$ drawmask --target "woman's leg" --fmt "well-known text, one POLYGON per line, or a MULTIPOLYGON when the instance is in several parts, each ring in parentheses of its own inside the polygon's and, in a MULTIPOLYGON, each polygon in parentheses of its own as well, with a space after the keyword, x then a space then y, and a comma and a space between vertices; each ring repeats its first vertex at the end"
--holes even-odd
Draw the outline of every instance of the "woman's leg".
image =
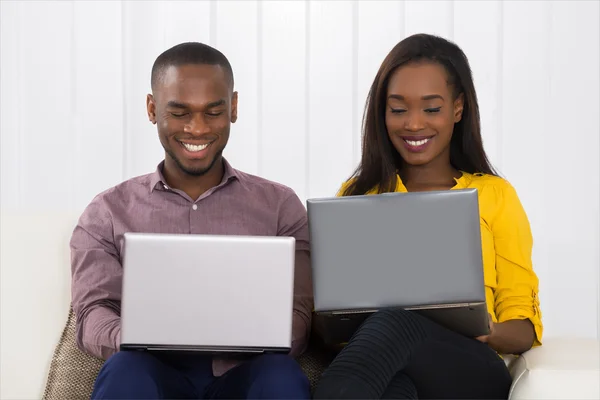
POLYGON ((383 395, 382 399, 396 399, 394 400, 403 399, 419 399, 418 394, 415 385, 410 378, 405 373, 401 371, 396 374, 386 389, 385 393, 383 395))
POLYGON ((365 321, 347 345, 324 373, 315 392, 315 398, 362 398, 377 399, 394 396, 390 392, 395 385, 411 394, 413 383, 420 398, 429 397, 428 388, 435 389, 433 397, 442 398, 460 397, 465 398, 506 398, 510 385, 510 377, 501 359, 487 345, 455 333, 413 312, 397 309, 378 312, 365 321), (397 375, 399 381, 391 384, 397 375), (411 378, 406 380, 403 375, 411 378))

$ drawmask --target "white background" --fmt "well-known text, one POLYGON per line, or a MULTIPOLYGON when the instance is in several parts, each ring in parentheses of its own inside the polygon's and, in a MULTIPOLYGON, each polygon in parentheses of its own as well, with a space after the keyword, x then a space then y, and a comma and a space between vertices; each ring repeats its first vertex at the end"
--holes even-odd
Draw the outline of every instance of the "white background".
MULTIPOLYGON (((0 1, 1 7, 1 203, 3 210, 81 211, 95 194, 128 178, 153 171, 164 155, 154 127, 146 120, 145 103, 153 60, 166 48, 184 41, 203 41, 225 52, 233 66, 239 98, 239 121, 234 125, 226 155, 235 167, 291 186, 303 198, 333 195, 355 167, 360 155, 359 125, 368 87, 387 52, 401 39, 416 32, 435 33, 456 41, 470 58, 480 102, 485 146, 494 165, 514 184, 529 215, 535 239, 534 263, 541 282, 541 298, 546 334, 598 337, 599 309, 599 67, 599 1, 169 1, 0 1)), ((3 280, 11 277, 10 266, 3 266, 3 280)))

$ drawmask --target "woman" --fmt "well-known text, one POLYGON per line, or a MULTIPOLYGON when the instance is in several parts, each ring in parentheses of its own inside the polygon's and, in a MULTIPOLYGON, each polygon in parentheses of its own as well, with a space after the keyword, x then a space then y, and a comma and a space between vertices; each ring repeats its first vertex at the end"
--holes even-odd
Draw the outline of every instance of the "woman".
POLYGON ((505 180, 497 176, 487 158, 482 145, 478 105, 468 59, 458 46, 438 37, 422 34, 409 37, 395 46, 383 62, 371 87, 365 112, 362 161, 354 176, 341 187, 340 195, 345 196, 391 192, 444 190, 477 188, 480 208, 486 299, 490 317, 490 334, 476 338, 464 337, 412 312, 403 310, 387 310, 376 313, 366 320, 324 373, 315 392, 314 398, 364 398, 507 399, 512 380, 500 354, 520 354, 541 343, 542 327, 538 296, 538 279, 531 266, 532 238, 528 219, 513 187, 505 180))

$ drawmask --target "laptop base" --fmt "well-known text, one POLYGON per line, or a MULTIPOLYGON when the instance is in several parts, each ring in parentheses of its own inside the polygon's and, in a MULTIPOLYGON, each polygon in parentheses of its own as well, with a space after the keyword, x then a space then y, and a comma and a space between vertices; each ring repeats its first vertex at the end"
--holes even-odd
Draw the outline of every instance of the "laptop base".
MULTIPOLYGON (((468 337, 476 337, 489 334, 489 320, 486 302, 476 303, 415 307, 401 307, 406 310, 414 312, 452 331, 468 337)), ((324 345, 330 346, 348 342, 364 321, 379 310, 342 310, 334 311, 315 312, 313 323, 315 332, 324 345)))
POLYGON ((292 350, 288 347, 277 347, 273 348, 259 347, 240 347, 218 346, 175 345, 151 345, 129 344, 120 344, 120 351, 137 351, 160 352, 196 353, 216 356, 223 355, 231 356, 232 355, 247 355, 270 354, 288 354, 292 350))

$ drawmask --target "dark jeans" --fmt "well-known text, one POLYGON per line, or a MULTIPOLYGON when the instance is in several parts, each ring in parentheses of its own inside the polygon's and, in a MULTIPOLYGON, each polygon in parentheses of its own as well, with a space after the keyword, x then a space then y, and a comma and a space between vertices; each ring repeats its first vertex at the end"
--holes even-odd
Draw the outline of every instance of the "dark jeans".
POLYGON ((488 345, 453 332, 416 313, 399 309, 381 311, 370 316, 360 327, 346 346, 338 355, 323 375, 314 394, 314 399, 507 399, 512 380, 504 361, 488 345))
POLYGON ((212 358, 195 354, 184 355, 166 354, 154 355, 144 352, 124 351, 115 354, 105 364, 100 372, 95 384, 92 399, 244 399, 310 399, 310 384, 298 363, 292 358, 286 355, 262 355, 251 359, 232 369, 222 376, 217 378, 212 375, 212 358))

